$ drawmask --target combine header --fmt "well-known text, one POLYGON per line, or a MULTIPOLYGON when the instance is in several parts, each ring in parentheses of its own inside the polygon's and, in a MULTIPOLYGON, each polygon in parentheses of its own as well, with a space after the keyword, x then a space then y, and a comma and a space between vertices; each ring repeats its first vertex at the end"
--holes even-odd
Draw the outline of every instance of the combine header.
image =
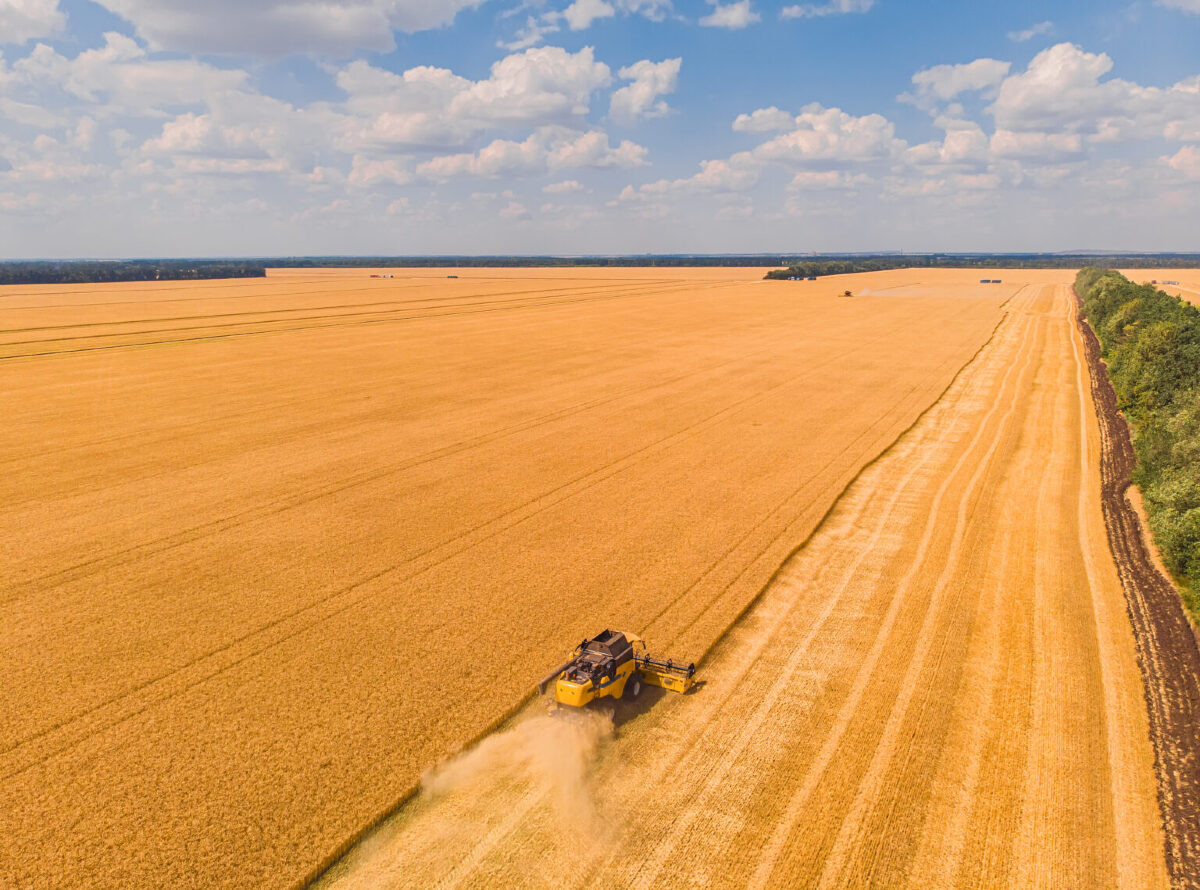
POLYGON ((681 665, 670 659, 657 659, 648 655, 643 640, 635 635, 606 629, 594 638, 584 639, 574 651, 571 658, 541 681, 538 685, 539 694, 544 694, 553 683, 556 702, 578 708, 594 700, 606 697, 634 699, 639 695, 643 684, 658 686, 679 693, 686 693, 694 682, 695 664, 681 665))

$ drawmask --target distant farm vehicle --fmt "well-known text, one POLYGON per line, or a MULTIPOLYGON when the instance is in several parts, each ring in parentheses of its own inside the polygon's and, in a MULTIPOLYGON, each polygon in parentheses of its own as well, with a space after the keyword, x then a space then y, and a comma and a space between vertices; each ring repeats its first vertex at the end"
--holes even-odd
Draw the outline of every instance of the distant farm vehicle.
POLYGON ((684 694, 694 685, 695 664, 677 664, 671 659, 662 660, 648 656, 643 639, 633 634, 606 629, 594 638, 584 639, 574 651, 570 659, 542 680, 537 687, 540 695, 553 683, 555 703, 577 708, 604 697, 636 699, 644 685, 652 685, 684 694))
POLYGON ((807 279, 809 281, 815 281, 817 280, 817 276, 813 275, 815 276, 808 276, 807 279))
POLYGON ((846 297, 851 297, 853 296, 852 291, 848 290, 844 290, 841 296, 846 297))
POLYGON ((458 275, 454 274, 450 274, 446 276, 449 279, 457 279, 458 275))

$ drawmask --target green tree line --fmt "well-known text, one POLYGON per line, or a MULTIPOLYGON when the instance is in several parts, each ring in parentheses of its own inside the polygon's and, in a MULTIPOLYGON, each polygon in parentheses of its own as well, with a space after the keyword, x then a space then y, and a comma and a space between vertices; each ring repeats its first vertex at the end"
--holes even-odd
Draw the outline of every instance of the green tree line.
MULTIPOLYGON (((1094 260, 1094 256, 1077 254, 915 254, 911 255, 891 255, 827 257, 812 257, 788 263, 786 268, 769 271, 764 277, 768 279, 781 279, 892 270, 903 268, 978 268, 982 269, 1025 268, 1048 268, 1073 269, 1090 265, 1094 260)), ((1105 255, 1105 261, 1119 266, 1141 268, 1169 268, 1192 267, 1199 265, 1200 256, 1188 254, 1130 254, 1126 255, 1105 255)))
POLYGON ((128 260, 112 261, 56 260, 12 261, 0 262, 0 285, 77 283, 265 277, 265 263, 236 260, 166 259, 162 260, 128 260))
POLYGON ((1080 270, 1075 285, 1087 317, 1098 336, 1119 406, 1131 425, 1136 459, 1133 480, 1143 493, 1151 529, 1166 564, 1184 589, 1184 599, 1193 616, 1200 617, 1200 594, 1193 585, 1200 580, 1200 309, 1153 286, 1133 283, 1115 271, 1091 267, 1080 270))

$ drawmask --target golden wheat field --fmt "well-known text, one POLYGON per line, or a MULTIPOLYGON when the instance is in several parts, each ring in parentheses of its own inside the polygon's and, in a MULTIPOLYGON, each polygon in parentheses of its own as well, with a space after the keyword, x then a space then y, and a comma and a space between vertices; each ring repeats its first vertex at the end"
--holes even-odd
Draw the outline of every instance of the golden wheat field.
POLYGON ((669 697, 568 726, 530 712, 427 779, 425 792, 327 874, 321 887, 588 887, 1164 887, 1167 881, 1142 687, 1122 594, 1107 546, 1099 504, 1098 435, 1066 287, 1047 285, 1021 289, 992 340, 929 412, 851 485, 830 516, 719 644, 704 669, 705 687, 688 697, 669 697))
POLYGON ((1200 304, 1200 269, 1159 269, 1136 269, 1122 270, 1122 274, 1136 283, 1149 283, 1153 281, 1156 286, 1170 294, 1179 297, 1192 303, 1200 304), (1174 284, 1163 284, 1164 281, 1177 282, 1174 284))
POLYGON ((1072 272, 994 272, 909 270, 794 282, 761 282, 762 269, 473 269, 465 270, 294 270, 254 280, 0 289, 0 461, 0 573, 0 886, 302 886, 427 777, 426 789, 322 878, 354 886, 564 886, 614 879, 619 886, 971 885, 1154 886, 1165 882, 1150 743, 1133 641, 1099 513, 1095 428, 1066 289, 1072 272), (607 625, 638 632, 657 650, 702 663, 703 685, 688 697, 644 697, 635 709, 563 726, 521 709, 532 686, 583 637, 607 625))

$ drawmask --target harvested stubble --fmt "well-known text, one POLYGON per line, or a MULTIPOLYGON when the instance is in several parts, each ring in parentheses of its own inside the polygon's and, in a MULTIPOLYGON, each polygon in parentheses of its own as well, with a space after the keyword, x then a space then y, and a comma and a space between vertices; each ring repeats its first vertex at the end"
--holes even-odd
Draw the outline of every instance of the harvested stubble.
POLYGON ((283 273, 264 280, 5 289, 0 354, 0 493, 0 883, 22 886, 281 886, 301 880, 346 839, 391 806, 427 768, 509 710, 576 639, 606 623, 644 632, 656 647, 687 658, 702 652, 738 614, 854 475, 915 420, 991 333, 1022 276, 1006 272, 1004 287, 976 286, 965 273, 912 271, 808 282, 761 282, 752 270, 462 270, 397 271, 394 279, 368 279, 366 271, 283 273), (846 287, 878 296, 834 299, 846 287))
MULTIPOLYGON (((1064 285, 1023 290, 992 340, 929 412, 845 492, 826 521, 715 648, 697 693, 623 711, 616 736, 593 754, 587 824, 577 828, 537 764, 514 756, 488 776, 417 799, 324 878, 322 888, 512 887, 1166 887, 1167 878, 1146 711, 1130 625, 1100 512, 1099 432, 1091 405, 1084 353, 1064 285)), ((538 727, 536 716, 503 736, 511 745, 523 726, 538 727)), ((575 747, 586 751, 592 737, 581 731, 575 747)))
POLYGON ((1120 270, 1124 275, 1137 284, 1157 282, 1155 286, 1168 293, 1195 304, 1200 304, 1200 269, 1192 268, 1188 269, 1134 269, 1120 270), (1163 280, 1178 282, 1178 284, 1163 284, 1163 280))

